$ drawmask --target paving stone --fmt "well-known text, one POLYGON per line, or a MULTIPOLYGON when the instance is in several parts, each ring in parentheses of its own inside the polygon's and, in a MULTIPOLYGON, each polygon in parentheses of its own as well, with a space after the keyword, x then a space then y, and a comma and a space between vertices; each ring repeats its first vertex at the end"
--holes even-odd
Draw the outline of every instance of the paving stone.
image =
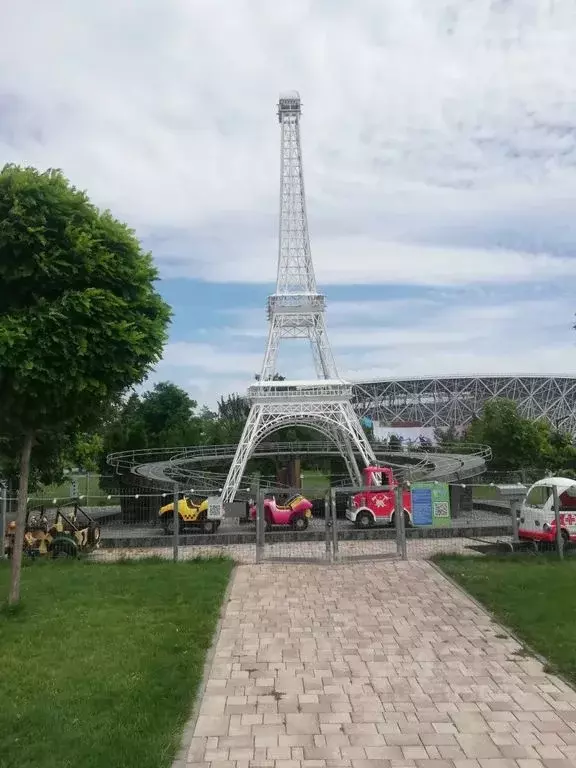
MULTIPOLYGON (((186 745, 178 764, 196 768, 565 768, 576 765, 576 693, 553 675, 545 675, 538 660, 513 656, 518 647, 487 615, 424 560, 377 561, 326 566, 275 564, 238 566, 196 722, 186 728, 186 745)), ((360 547, 374 542, 356 542, 360 547)))
POLYGON ((218 749, 248 749, 252 747, 254 743, 253 737, 248 733, 242 735, 222 737, 218 739, 218 749))
POLYGON ((428 759, 428 754, 425 747, 421 746, 406 746, 402 748, 403 756, 407 759, 428 759))
POLYGON ((304 735, 300 734, 298 735, 281 735, 278 737, 279 741, 278 742, 280 747, 309 747, 314 746, 314 740, 313 735, 304 735))
POLYGON ((418 768, 453 768, 453 762, 447 760, 437 759, 417 759, 416 764, 418 768))
POLYGON ((418 734, 402 733, 399 734, 391 733, 385 735, 386 745, 395 746, 395 745, 404 747, 411 746, 420 746, 422 743, 418 734))
POLYGON ((267 749, 266 758, 270 760, 292 760, 292 752, 290 746, 283 746, 281 747, 272 747, 267 749))
POLYGON ((467 757, 476 759, 501 757, 501 752, 494 742, 484 735, 480 735, 458 734, 456 738, 461 748, 467 757))
POLYGON ((288 735, 297 735, 320 734, 320 729, 319 722, 317 716, 314 714, 286 714, 286 731, 288 735))
POLYGON ((402 759, 404 756, 400 747, 388 746, 382 747, 366 747, 365 749, 367 758, 371 760, 388 759, 402 759))

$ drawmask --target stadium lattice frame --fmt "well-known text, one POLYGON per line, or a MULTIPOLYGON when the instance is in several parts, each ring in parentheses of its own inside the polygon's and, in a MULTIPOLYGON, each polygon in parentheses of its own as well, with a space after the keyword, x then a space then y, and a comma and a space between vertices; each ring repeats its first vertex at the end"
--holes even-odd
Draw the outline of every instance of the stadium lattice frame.
POLYGON ((479 376, 453 376, 422 378, 398 378, 356 383, 353 390, 353 404, 358 415, 389 426, 416 426, 442 428, 455 427, 461 429, 481 414, 485 402, 495 398, 504 398, 513 400, 518 404, 520 413, 527 418, 544 418, 556 428, 576 435, 576 377, 565 375, 549 376, 527 375, 501 375, 479 376))

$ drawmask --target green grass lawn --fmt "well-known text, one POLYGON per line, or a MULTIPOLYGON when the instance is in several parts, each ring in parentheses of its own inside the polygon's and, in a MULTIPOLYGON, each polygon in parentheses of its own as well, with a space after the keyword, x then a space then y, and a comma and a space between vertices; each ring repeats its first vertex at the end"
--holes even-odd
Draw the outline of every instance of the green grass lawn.
MULTIPOLYGON (((101 489, 100 482, 100 477, 97 473, 91 475, 77 476, 75 477, 79 495, 88 497, 89 501, 95 505, 105 505, 108 503, 106 498, 110 491, 101 489)), ((43 487, 31 494, 32 499, 41 498, 50 499, 54 498, 63 499, 67 499, 70 497, 71 485, 71 478, 67 478, 64 482, 43 487)))
MULTIPOLYGON (((176 564, 151 560, 111 564, 55 562, 36 562, 23 569, 22 607, 14 612, 0 608, 0 766, 7 768, 168 768, 173 760, 202 675, 206 652, 210 646, 233 563, 226 560, 193 561, 176 564)), ((9 573, 6 562, 0 563, 0 596, 6 596, 9 573)))
POLYGON ((576 684, 576 560, 559 561, 556 555, 535 557, 518 556, 488 557, 441 556, 434 560, 437 565, 487 607, 501 622, 509 627, 522 641, 547 658, 552 669, 558 670, 576 684))
POLYGON ((472 491, 473 499, 480 500, 491 500, 504 500, 497 488, 489 485, 474 485, 472 491))
POLYGON ((323 492, 329 490, 329 480, 324 473, 318 470, 304 470, 302 473, 302 491, 323 492))

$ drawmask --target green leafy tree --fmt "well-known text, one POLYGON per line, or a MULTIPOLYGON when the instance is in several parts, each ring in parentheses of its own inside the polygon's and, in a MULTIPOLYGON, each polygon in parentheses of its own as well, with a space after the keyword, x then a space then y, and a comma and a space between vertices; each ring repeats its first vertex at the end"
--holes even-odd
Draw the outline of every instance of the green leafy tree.
POLYGON ((516 402, 505 399, 493 399, 485 404, 481 417, 472 423, 466 434, 466 441, 488 445, 492 450, 492 465, 496 470, 507 471, 522 468, 541 466, 549 450, 549 428, 544 422, 531 420, 521 416, 516 402))
MULTIPOLYGON (((45 485, 62 481, 65 460, 63 456, 71 454, 73 447, 73 441, 68 435, 57 433, 40 433, 36 438, 33 453, 31 457, 29 475, 29 490, 34 491, 45 485)), ((20 435, 9 437, 5 434, 0 441, 0 478, 7 482, 10 490, 18 488, 20 465, 20 454, 22 443, 20 435)))
POLYGON ((154 288, 157 275, 150 255, 144 252, 133 232, 107 212, 101 212, 57 170, 41 171, 7 164, 0 173, 0 433, 20 442, 19 498, 9 603, 19 602, 21 559, 32 450, 42 436, 79 434, 93 429, 106 407, 124 391, 144 379, 161 354, 171 311, 154 288))
POLYGON ((154 386, 153 390, 144 394, 142 398, 142 406, 140 411, 148 439, 152 445, 157 445, 169 447, 199 444, 201 435, 201 421, 196 413, 197 402, 183 389, 171 382, 160 382, 154 386))
POLYGON ((449 447, 458 443, 461 439, 455 427, 453 425, 446 428, 436 428, 434 431, 435 442, 439 448, 445 447, 449 447))
POLYGON ((250 404, 247 398, 238 394, 232 394, 225 397, 221 397, 217 404, 217 410, 216 417, 220 420, 232 423, 244 423, 248 416, 250 409, 250 404))
POLYGON ((225 397, 221 397, 217 404, 216 423, 217 421, 217 430, 215 434, 215 443, 222 444, 228 444, 237 442, 240 438, 250 410, 250 404, 247 398, 238 394, 232 394, 225 397))
MULTIPOLYGON (((202 417, 196 414, 197 402, 184 390, 172 382, 160 382, 142 395, 132 394, 124 404, 117 409, 115 416, 108 426, 104 436, 100 465, 100 470, 104 474, 110 471, 110 467, 107 463, 107 456, 111 453, 126 451, 196 445, 205 441, 209 411, 202 417)), ((129 474, 129 469, 124 469, 125 474, 129 474)))
POLYGON ((549 468, 556 474, 568 475, 576 469, 576 448, 571 434, 559 430, 547 424, 541 424, 546 431, 546 447, 543 453, 543 461, 541 466, 549 468))
POLYGON ((70 448, 63 453, 62 459, 67 469, 76 467, 88 472, 97 472, 99 468, 99 463, 103 448, 103 436, 100 430, 90 433, 81 433, 76 435, 72 438, 70 448))
MULTIPOLYGON (((98 471, 103 442, 103 437, 100 430, 94 432, 71 435, 61 432, 39 432, 35 439, 34 449, 31 455, 29 481, 29 492, 38 491, 42 486, 63 482, 65 470, 78 467, 89 472, 98 471)), ((4 437, 0 441, 0 477, 7 482, 10 489, 18 488, 19 462, 19 454, 21 447, 21 439, 4 437)))

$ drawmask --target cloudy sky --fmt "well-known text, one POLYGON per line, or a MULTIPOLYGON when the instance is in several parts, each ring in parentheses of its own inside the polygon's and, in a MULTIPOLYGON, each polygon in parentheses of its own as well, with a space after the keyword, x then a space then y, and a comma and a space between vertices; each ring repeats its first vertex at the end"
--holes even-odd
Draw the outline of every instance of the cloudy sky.
MULTIPOLYGON (((341 374, 351 379, 459 373, 573 373, 576 366, 576 334, 571 329, 575 308, 576 176, 576 6, 573 0, 295 0, 283 4, 266 0, 19 0, 0 9, 0 159, 61 169, 96 202, 128 222, 154 254, 162 277, 161 290, 176 311, 169 344, 155 378, 177 380, 202 402, 213 403, 219 393, 244 389, 261 363, 266 334, 265 301, 272 289, 276 271, 280 133, 274 109, 280 90, 298 89, 303 103, 302 133, 312 250, 319 284, 328 297, 328 326, 341 374)), ((280 356, 279 371, 302 379, 313 371, 307 349, 288 345, 280 356)))

